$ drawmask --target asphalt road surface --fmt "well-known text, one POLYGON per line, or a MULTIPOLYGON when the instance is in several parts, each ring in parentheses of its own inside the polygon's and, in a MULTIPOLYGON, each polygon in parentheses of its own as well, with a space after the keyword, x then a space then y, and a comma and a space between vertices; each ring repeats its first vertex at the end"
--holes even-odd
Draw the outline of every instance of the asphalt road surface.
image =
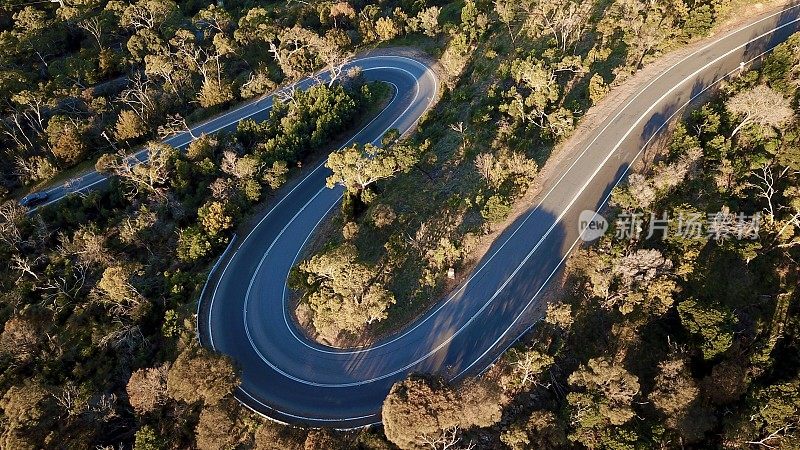
MULTIPOLYGON (((538 199, 538 204, 515 221, 495 242, 471 275, 428 313, 397 334, 366 348, 344 350, 329 348, 303 338, 287 309, 287 276, 301 250, 318 225, 338 203, 343 189, 325 189, 327 170, 320 164, 304 179, 290 187, 247 236, 242 237, 218 271, 217 278, 200 304, 198 318, 200 338, 204 345, 231 356, 242 369, 242 383, 235 396, 252 409, 280 421, 315 426, 356 427, 379 422, 381 404, 392 384, 412 372, 437 373, 454 380, 480 373, 539 319, 540 295, 548 282, 557 275, 570 251, 579 243, 578 216, 583 210, 598 210, 608 199, 611 189, 626 176, 629 167, 658 132, 688 105, 727 76, 731 76, 798 30, 800 6, 792 6, 778 13, 766 15, 739 29, 717 37, 659 74, 634 94, 582 141, 570 155, 566 155, 538 199)), ((388 128, 409 131, 436 98, 438 81, 434 73, 421 62, 399 57, 376 57, 356 61, 369 79, 393 83, 397 94, 381 114, 353 137, 353 141, 377 143, 388 128)), ((264 112, 272 102, 268 96, 211 121, 195 134, 233 127, 237 120, 264 112)), ((99 175, 91 174, 80 179, 81 187, 102 181, 99 175)), ((192 136, 178 135, 171 144, 179 146, 189 141, 192 136)), ((50 198, 56 198, 63 191, 54 191, 50 198)))
MULTIPOLYGON (((610 191, 623 177, 653 137, 689 104, 726 77, 732 75, 798 30, 798 6, 776 14, 771 14, 716 39, 682 59, 646 84, 585 138, 575 152, 566 156, 536 205, 512 224, 496 241, 474 271, 456 290, 406 329, 367 348, 345 350, 326 347, 302 337, 287 307, 287 277, 305 243, 329 211, 336 207, 343 189, 326 189, 324 183, 328 170, 320 165, 267 213, 259 224, 243 239, 220 269, 219 279, 201 306, 199 322, 202 343, 233 358, 242 367, 242 382, 236 397, 251 408, 281 422, 348 428, 379 422, 381 405, 392 384, 412 372, 437 373, 454 380, 483 372, 539 318, 536 307, 545 284, 558 273, 567 255, 579 243, 578 216, 583 210, 598 210, 607 201, 610 191)), ((358 142, 377 142, 388 127, 404 131, 411 127, 436 96, 436 78, 421 64, 404 59, 374 60, 364 65, 370 78, 393 82, 399 94, 377 119, 353 137, 358 142)))

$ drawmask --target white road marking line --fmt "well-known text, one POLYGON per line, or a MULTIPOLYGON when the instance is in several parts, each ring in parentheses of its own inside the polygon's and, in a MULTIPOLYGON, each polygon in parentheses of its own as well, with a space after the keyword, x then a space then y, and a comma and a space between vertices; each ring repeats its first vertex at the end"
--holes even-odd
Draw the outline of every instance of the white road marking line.
MULTIPOLYGON (((547 231, 534 247, 494 294, 473 316, 443 342, 425 355, 405 366, 392 372, 365 380, 348 383, 320 383, 306 380, 287 374, 273 365, 258 352, 262 359, 274 369, 286 377, 297 382, 318 387, 325 387, 336 388, 357 386, 379 381, 402 372, 423 361, 440 350, 457 336, 479 316, 484 311, 515 276, 521 268, 530 258, 566 214, 577 199, 596 176, 637 125, 660 103, 680 86, 723 59, 753 42, 771 34, 776 31, 800 21, 800 17, 770 30, 758 36, 743 44, 737 46, 717 57, 675 84, 645 111, 633 124, 607 155, 601 164, 596 167, 593 173, 547 231)), ((504 331, 504 335, 515 324, 516 320, 504 331)), ((473 364, 480 359, 479 357, 473 364)))
MULTIPOLYGON (((177 146, 178 148, 188 145, 195 140, 192 133, 197 132, 209 135, 229 126, 247 119, 259 113, 270 110, 274 104, 268 105, 251 113, 207 131, 201 132, 201 128, 235 113, 257 104, 265 100, 273 100, 276 94, 293 88, 298 85, 311 82, 312 86, 318 84, 314 77, 324 76, 330 70, 324 69, 312 76, 303 79, 253 100, 249 100, 218 116, 210 118, 192 127, 186 131, 165 138, 159 141, 168 145, 168 141, 175 140, 188 136, 191 138, 186 142, 177 146)), ((64 192, 61 196, 46 203, 33 208, 28 212, 33 212, 38 209, 60 201, 69 195, 79 193, 108 179, 109 176, 101 174, 102 178, 86 186, 73 190, 64 192)), ((359 57, 348 62, 346 66, 355 67, 360 62, 375 59, 402 59, 416 64, 425 70, 429 70, 426 66, 411 58, 400 56, 379 56, 359 57)), ((96 171, 91 171, 44 191, 49 193, 64 189, 66 185, 73 184, 89 176, 100 173, 96 171)), ((137 159, 148 151, 146 147, 129 155, 137 159)), ((148 160, 146 159, 138 161, 142 163, 148 160)))
POLYGON ((600 130, 591 141, 551 187, 534 208, 527 212, 525 217, 516 227, 476 270, 444 301, 430 311, 419 321, 399 334, 386 341, 374 346, 361 348, 356 350, 339 349, 335 350, 328 350, 312 347, 292 333, 295 338, 308 348, 322 353, 335 354, 346 354, 367 352, 379 349, 406 336, 436 316, 438 312, 466 289, 471 281, 481 273, 484 269, 512 239, 534 213, 540 208, 543 203, 597 140, 631 104, 652 85, 658 81, 669 72, 697 54, 706 50, 712 46, 746 29, 785 12, 800 6, 796 5, 779 12, 774 13, 739 29, 729 32, 724 36, 694 51, 662 72, 655 78, 648 83, 632 97, 626 103, 600 130))
MULTIPOLYGON (((626 176, 634 162, 639 158, 642 153, 659 134, 662 129, 671 122, 675 115, 682 111, 693 101, 711 88, 729 77, 733 74, 740 71, 740 66, 727 73, 693 96, 673 112, 658 128, 644 144, 626 167, 622 174, 616 180, 612 189, 618 186, 626 176)), ((535 298, 540 294, 554 274, 558 271, 563 263, 581 239, 579 235, 543 284, 530 300, 526 306, 505 331, 502 336, 495 341, 488 349, 469 366, 451 379, 451 381, 456 379, 465 373, 476 363, 485 356, 493 347, 499 343, 505 335, 516 323, 530 306, 535 298)), ((600 204, 592 218, 596 217, 598 213, 607 203, 611 196, 611 190, 600 204)), ((741 64, 748 65, 773 50, 771 49, 761 53, 757 56, 741 64)), ((509 344, 500 356, 528 331, 533 327, 529 327, 509 344)), ((498 356, 487 368, 491 366, 500 357, 498 356)), ((800 21, 799 19, 791 23, 800 21)))

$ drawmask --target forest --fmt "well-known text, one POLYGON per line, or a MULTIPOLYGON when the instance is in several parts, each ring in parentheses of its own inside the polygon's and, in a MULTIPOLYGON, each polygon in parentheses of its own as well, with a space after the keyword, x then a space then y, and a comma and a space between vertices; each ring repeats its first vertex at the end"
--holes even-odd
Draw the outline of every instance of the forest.
POLYGON ((800 151, 797 123, 800 35, 795 35, 766 58, 761 67, 726 83, 712 100, 695 110, 673 130, 669 140, 657 157, 638 166, 625 183, 614 189, 607 212, 612 228, 600 240, 573 253, 564 278, 562 302, 549 304, 544 321, 481 380, 455 389, 429 377, 413 376, 395 386, 384 404, 383 416, 386 436, 401 448, 446 448, 555 448, 769 448, 792 449, 798 446, 797 427, 800 423, 799 328, 797 296, 800 237, 800 151), (630 227, 630 215, 646 212, 640 229, 630 227), (685 233, 689 217, 695 217, 703 232, 685 233), (747 217, 741 228, 738 217, 747 217))
POLYGON ((296 316, 311 337, 335 346, 378 340, 412 320, 450 289, 448 271, 469 272, 475 251, 499 234, 559 144, 570 138, 585 112, 659 56, 705 38, 743 6, 743 2, 690 0, 517 1, 288 1, 59 0, 43 3, 9 0, 0 5, 0 262, 0 448, 268 449, 797 448, 800 419, 800 338, 797 306, 800 238, 800 144, 797 124, 800 95, 800 36, 781 45, 757 68, 725 84, 715 96, 676 125, 663 149, 614 191, 608 211, 612 232, 571 256, 557 301, 549 305, 544 320, 482 377, 456 385, 419 373, 395 384, 383 406, 383 427, 344 431, 283 426, 258 416, 232 398, 239 377, 235 363, 198 345, 194 318, 197 300, 209 270, 238 227, 271 202, 280 188, 330 149, 329 136, 344 136, 389 98, 387 86, 365 82, 357 70, 338 73, 335 81, 281 98, 264 122, 242 121, 235 132, 198 137, 184 152, 161 143, 160 139, 325 67, 335 69, 363 49, 411 45, 437 61, 446 87, 437 105, 408 139, 388 133, 382 147, 358 144, 331 153, 329 185, 343 184, 348 190, 324 242, 295 268, 296 316), (725 222, 716 234, 686 240, 669 226, 658 239, 624 235, 620 219, 650 212, 725 222), (91 167, 115 176, 107 189, 74 196, 32 215, 13 198, 61 182, 91 167), (761 217, 755 238, 730 235, 736 213, 761 217), (149 161, 139 165, 128 155, 146 145, 149 161))

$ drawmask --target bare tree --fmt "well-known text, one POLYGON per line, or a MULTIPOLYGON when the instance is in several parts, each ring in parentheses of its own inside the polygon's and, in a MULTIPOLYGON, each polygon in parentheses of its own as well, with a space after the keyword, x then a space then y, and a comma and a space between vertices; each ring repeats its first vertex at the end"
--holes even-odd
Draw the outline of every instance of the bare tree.
POLYGON ((151 84, 141 73, 137 72, 131 78, 127 89, 123 90, 117 99, 117 101, 126 105, 141 119, 146 122, 148 117, 151 117, 156 110, 156 104, 149 92, 151 84))
POLYGON ((166 122, 158 127, 157 130, 158 134, 161 139, 174 135, 186 132, 189 133, 192 139, 197 139, 187 121, 181 115, 176 113, 176 114, 167 116, 166 122))
POLYGON ((496 12, 500 19, 506 26, 513 44, 514 44, 517 36, 515 34, 512 27, 516 24, 518 8, 514 0, 495 0, 493 4, 496 12))
POLYGON ((85 284, 88 268, 88 264, 78 261, 71 264, 66 272, 49 276, 42 282, 34 287, 38 290, 43 291, 43 297, 46 302, 50 302, 59 297, 64 297, 73 302, 77 297, 77 294, 81 291, 85 284))
POLYGON ((20 149, 35 150, 35 141, 44 139, 46 125, 46 112, 54 106, 46 97, 37 93, 28 90, 24 90, 12 96, 13 101, 17 106, 10 105, 10 113, 1 119, 2 133, 15 143, 20 149))
POLYGON ((581 40, 587 28, 592 10, 592 2, 583 2, 575 0, 557 0, 553 1, 541 0, 530 0, 522 2, 521 6, 527 18, 523 26, 533 35, 548 34, 555 38, 560 49, 564 52, 581 40))
POLYGON ((419 439, 421 444, 433 450, 471 450, 476 448, 474 442, 464 445, 460 442, 462 441, 458 426, 455 426, 442 431, 440 434, 434 436, 422 435, 419 439))
POLYGON ((158 199, 163 200, 167 199, 167 191, 166 186, 173 168, 176 151, 173 147, 162 143, 152 142, 147 145, 148 155, 147 159, 143 162, 135 155, 126 155, 121 152, 103 155, 97 162, 96 167, 99 171, 113 174, 128 182, 130 189, 129 195, 136 196, 143 190, 156 195, 158 199))
POLYGON ((128 353, 137 347, 146 340, 138 325, 116 321, 117 327, 100 339, 99 346, 106 347, 110 347, 128 352, 128 353))
POLYGON ((57 404, 70 416, 77 415, 83 412, 77 407, 82 401, 79 389, 73 382, 67 382, 61 389, 51 394, 56 401, 57 404))
POLYGON ((92 17, 81 21, 78 23, 78 27, 90 34, 95 40, 97 44, 99 49, 103 50, 102 38, 104 31, 101 23, 97 15, 92 17))
POLYGON ((753 172, 752 176, 758 181, 754 183, 748 183, 748 186, 756 190, 757 196, 765 200, 767 205, 765 211, 768 215, 770 221, 774 221, 776 209, 774 202, 774 197, 779 193, 776 186, 776 182, 786 174, 789 169, 785 168, 777 174, 774 173, 772 165, 765 163, 758 170, 753 172))
POLYGON ((732 136, 736 135, 742 128, 751 124, 776 127, 789 121, 794 113, 789 101, 776 91, 765 85, 759 85, 751 89, 739 92, 727 101, 726 107, 733 116, 739 117, 740 122, 732 132, 732 136))
POLYGON ((752 445, 769 449, 776 449, 781 448, 781 443, 785 440, 795 439, 795 436, 792 432, 794 426, 790 424, 787 424, 773 431, 766 436, 758 440, 746 441, 745 444, 752 445))
POLYGON ((32 261, 27 257, 16 254, 11 256, 10 263, 11 268, 20 272, 21 272, 20 278, 17 280, 19 281, 23 278, 25 274, 29 275, 33 278, 38 281, 40 276, 35 272, 34 268, 35 264, 40 260, 37 258, 32 261))
POLYGON ((23 238, 21 225, 21 221, 25 219, 26 215, 27 209, 14 201, 8 201, 0 204, 0 240, 11 247, 18 249, 19 245, 23 243, 23 238))

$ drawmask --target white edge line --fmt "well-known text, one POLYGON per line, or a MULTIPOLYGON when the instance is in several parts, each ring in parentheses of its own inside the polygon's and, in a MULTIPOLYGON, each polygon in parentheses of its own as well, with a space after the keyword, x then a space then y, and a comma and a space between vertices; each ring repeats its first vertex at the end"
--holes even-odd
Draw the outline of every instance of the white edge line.
MULTIPOLYGON (((402 372, 423 361, 440 350, 457 336, 479 316, 497 297, 536 251, 541 244, 558 225, 569 210, 604 166, 633 130, 652 110, 681 85, 707 69, 714 64, 753 42, 762 38, 780 29, 798 22, 800 18, 797 18, 760 35, 743 44, 735 47, 707 63, 679 82, 675 84, 648 108, 631 126, 592 174, 550 227, 534 247, 490 299, 468 320, 457 330, 431 351, 409 364, 394 371, 370 379, 347 383, 319 383, 305 380, 286 374, 284 376, 300 383, 318 387, 343 388, 363 385, 382 380, 402 372)), ((519 317, 504 331, 501 337, 505 336, 509 329, 515 325, 519 317)), ((263 360, 272 366, 262 355, 263 360)), ((477 358, 472 365, 481 358, 477 358)), ((732 72, 740 69, 736 68, 732 72)), ((283 372, 273 367, 283 374, 283 372)), ((713 86, 716 82, 709 86, 713 86)))

